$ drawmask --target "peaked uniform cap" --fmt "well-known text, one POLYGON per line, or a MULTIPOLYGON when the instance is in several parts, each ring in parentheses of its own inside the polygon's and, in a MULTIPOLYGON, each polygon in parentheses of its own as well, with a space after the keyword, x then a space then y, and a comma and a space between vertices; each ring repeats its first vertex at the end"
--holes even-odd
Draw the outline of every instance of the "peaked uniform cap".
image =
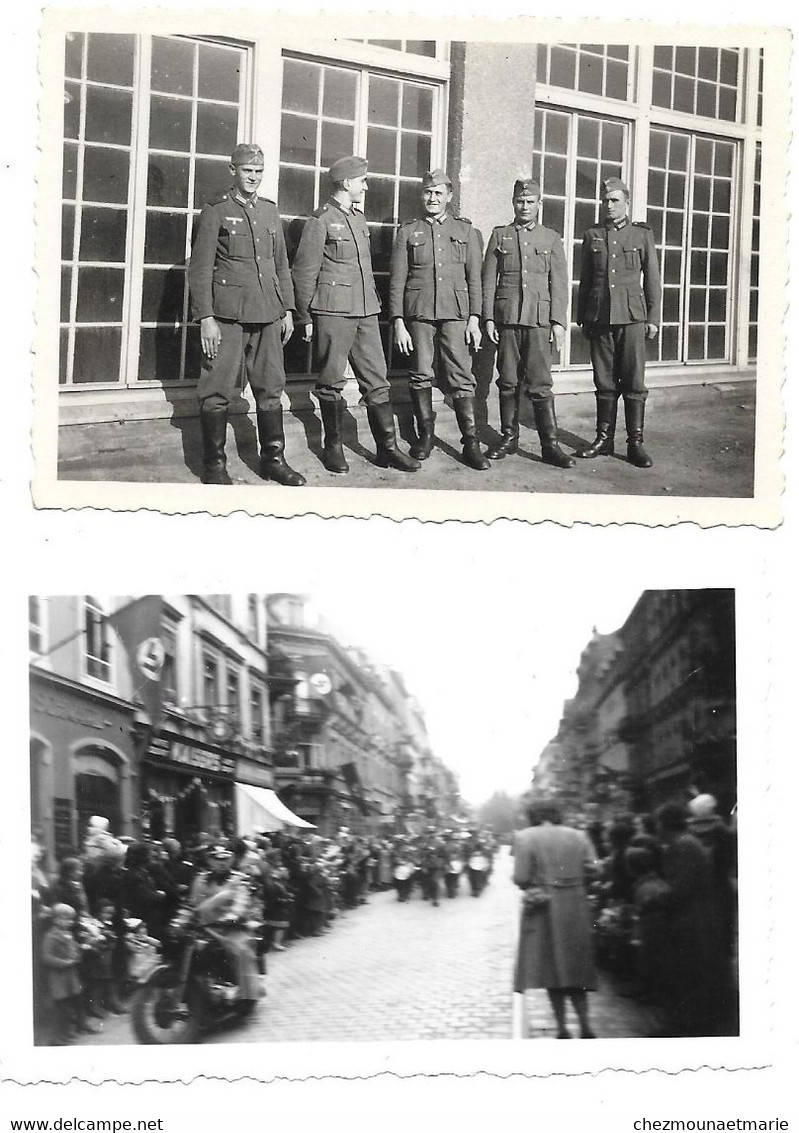
POLYGON ((264 154, 260 146, 255 143, 240 143, 232 150, 230 161, 232 165, 237 166, 252 164, 264 164, 264 154))
POLYGON ((340 183, 348 179, 362 177, 367 174, 368 164, 366 159, 356 155, 351 155, 337 159, 330 167, 328 173, 333 182, 340 183))
POLYGON ((453 187, 452 182, 445 170, 439 168, 429 171, 423 179, 422 185, 422 189, 427 189, 439 185, 444 184, 451 190, 453 187))
POLYGON ((541 188, 540 184, 536 179, 530 178, 524 179, 517 179, 514 184, 513 195, 514 198, 527 194, 541 196, 541 188))

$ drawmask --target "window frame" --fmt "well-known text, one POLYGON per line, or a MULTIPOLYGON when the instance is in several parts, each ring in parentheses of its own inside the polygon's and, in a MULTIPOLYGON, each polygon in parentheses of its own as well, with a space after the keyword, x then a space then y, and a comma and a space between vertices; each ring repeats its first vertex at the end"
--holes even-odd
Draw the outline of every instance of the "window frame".
POLYGON ((81 675, 86 682, 100 688, 115 688, 117 680, 117 647, 116 635, 108 624, 107 619, 109 613, 101 599, 91 595, 84 595, 81 599, 81 619, 83 627, 83 647, 81 651, 81 675), (107 648, 107 660, 89 653, 88 618, 90 611, 101 616, 96 620, 107 648), (107 668, 107 677, 98 676, 90 670, 89 664, 90 658, 107 668))
POLYGON ((39 595, 28 595, 28 604, 29 646, 29 655, 38 662, 47 659, 42 656, 47 652, 49 640, 49 612, 47 600, 39 595), (31 638, 33 632, 38 636, 38 649, 31 648, 31 638), (36 603, 37 622, 31 618, 31 603, 36 603))

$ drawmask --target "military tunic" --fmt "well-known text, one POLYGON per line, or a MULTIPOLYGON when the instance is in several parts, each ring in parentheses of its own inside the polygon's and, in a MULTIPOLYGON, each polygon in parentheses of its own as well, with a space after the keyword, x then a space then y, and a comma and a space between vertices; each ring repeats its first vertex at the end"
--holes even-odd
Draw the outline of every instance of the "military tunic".
POLYGON ((566 259, 561 238, 555 231, 531 221, 498 226, 492 231, 483 266, 483 319, 495 321, 499 334, 497 357, 499 390, 516 390, 521 379, 527 392, 534 399, 550 399, 552 387, 551 366, 552 362, 551 329, 554 323, 566 328, 568 287, 566 259))
POLYGON ((648 225, 626 219, 619 222, 611 222, 590 228, 583 236, 581 272, 576 322, 588 331, 595 387, 601 393, 621 393, 633 399, 646 400, 644 371, 646 355, 645 334, 647 324, 659 325, 661 317, 661 284, 657 253, 652 232, 648 225))
POLYGON ((281 323, 286 312, 294 307, 294 293, 281 223, 275 203, 263 198, 245 199, 232 189, 207 201, 202 211, 187 270, 194 320, 214 316, 220 324, 221 340, 216 358, 204 358, 196 392, 201 406, 226 408, 235 391, 243 357, 246 375, 260 410, 278 409, 285 384, 281 323))
POLYGON ((373 276, 368 227, 362 214, 354 210, 348 211, 332 198, 319 208, 306 222, 292 270, 299 321, 306 325, 314 320, 318 361, 317 396, 322 400, 339 400, 345 383, 345 368, 348 358, 368 406, 389 401, 389 387, 385 357, 377 317, 381 307, 373 276))
POLYGON ((465 336, 466 322, 470 316, 479 317, 482 307, 481 271, 482 237, 470 221, 445 213, 442 217, 415 219, 400 226, 392 252, 388 311, 392 319, 402 317, 406 322, 414 347, 409 381, 414 388, 430 388, 435 380, 434 364, 436 339, 439 345, 444 377, 454 396, 472 395, 476 386, 465 336))

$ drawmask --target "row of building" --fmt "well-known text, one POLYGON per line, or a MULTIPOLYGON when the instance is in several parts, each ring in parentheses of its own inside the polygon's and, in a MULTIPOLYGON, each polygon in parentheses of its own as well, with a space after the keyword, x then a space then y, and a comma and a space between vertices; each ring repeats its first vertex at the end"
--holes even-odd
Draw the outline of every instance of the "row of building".
POLYGON ((595 633, 580 657, 577 693, 565 703, 557 733, 543 751, 532 775, 535 793, 556 793, 570 809, 589 818, 606 818, 623 811, 649 812, 665 801, 707 791, 717 797, 721 813, 729 814, 736 803, 736 684, 734 591, 722 589, 644 591, 620 630, 606 634, 595 633))
POLYGON ((199 833, 235 832, 242 812, 258 816, 260 804, 283 806, 327 836, 344 826, 357 833, 390 833, 459 811, 458 785, 454 775, 432 752, 421 707, 396 672, 373 661, 361 649, 344 643, 303 595, 169 595, 160 600, 159 647, 161 719, 154 728, 138 694, 134 665, 111 619, 132 600, 90 596, 32 597, 29 601, 31 712, 31 821, 51 853, 58 857, 78 845, 90 815, 105 815, 118 835, 188 838, 199 833))

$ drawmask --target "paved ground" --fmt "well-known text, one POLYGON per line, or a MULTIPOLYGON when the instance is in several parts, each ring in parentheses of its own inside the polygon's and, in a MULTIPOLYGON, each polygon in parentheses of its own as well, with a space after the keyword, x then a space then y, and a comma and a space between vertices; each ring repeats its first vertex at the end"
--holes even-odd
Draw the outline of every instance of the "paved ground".
MULTIPOLYGON (((282 954, 270 954, 266 984, 268 995, 249 1024, 208 1037, 206 1042, 333 1041, 357 1040, 372 1041, 441 1039, 510 1039, 523 1033, 514 1029, 514 1006, 520 1006, 510 991, 519 897, 510 880, 510 858, 500 858, 489 888, 476 900, 465 892, 435 908, 416 896, 407 904, 399 904, 392 892, 373 895, 368 904, 339 917, 330 932, 322 937, 296 941, 282 954)), ((592 998, 595 1030, 600 1037, 647 1036, 657 1027, 655 1018, 606 982, 592 998)), ((544 992, 528 992, 525 998, 528 1038, 551 1038, 555 1034, 544 992)), ((106 1021, 103 1033, 82 1038, 83 1045, 134 1042, 127 1016, 106 1021)))
MULTIPOLYGON (((308 398, 286 415, 287 453, 291 464, 306 476, 310 486, 433 489, 629 495, 748 498, 753 494, 755 382, 653 389, 647 407, 646 443, 656 465, 650 470, 635 469, 624 460, 624 423, 619 425, 619 457, 579 462, 573 470, 558 470, 542 463, 529 409, 525 406, 520 454, 495 463, 487 473, 467 469, 460 461, 459 435, 451 407, 439 406, 436 427, 438 445, 419 473, 405 474, 377 468, 371 461, 374 448, 363 407, 351 407, 345 421, 345 445, 352 472, 344 478, 327 472, 320 463, 321 427, 308 398)), ((196 483, 202 467, 197 419, 179 419, 72 425, 60 428, 59 476, 61 480, 196 483)), ((228 440, 229 469, 234 482, 270 488, 259 479, 254 419, 241 415, 233 418, 228 440)), ((568 451, 594 438, 594 394, 561 394, 557 402, 562 444, 568 451)), ((478 414, 479 435, 486 444, 495 439, 498 414, 494 389, 478 414)), ((399 406, 399 429, 408 442, 411 426, 409 406, 399 406)))

